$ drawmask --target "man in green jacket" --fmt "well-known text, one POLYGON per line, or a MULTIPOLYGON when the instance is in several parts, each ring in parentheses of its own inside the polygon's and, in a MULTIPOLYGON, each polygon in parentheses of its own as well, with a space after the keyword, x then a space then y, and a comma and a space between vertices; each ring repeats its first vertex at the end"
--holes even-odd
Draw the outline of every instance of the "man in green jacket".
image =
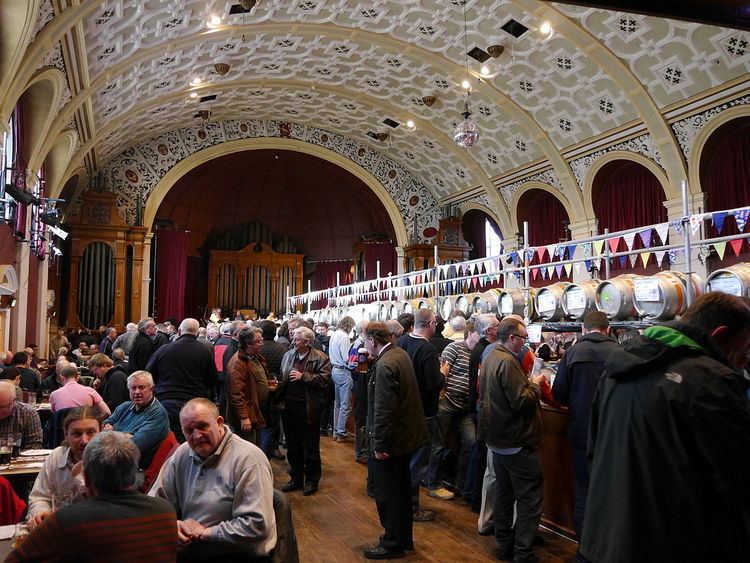
POLYGON ((497 555, 500 559, 524 563, 539 561, 534 552, 533 542, 541 516, 543 485, 542 471, 536 449, 541 435, 540 392, 539 383, 544 376, 540 374, 528 379, 516 358, 528 336, 524 323, 514 318, 506 318, 498 326, 497 334, 500 345, 491 351, 482 364, 480 372, 480 396, 478 426, 479 438, 485 441, 495 470, 496 478, 494 517, 497 555), (513 525, 514 502, 517 507, 516 521, 513 525))

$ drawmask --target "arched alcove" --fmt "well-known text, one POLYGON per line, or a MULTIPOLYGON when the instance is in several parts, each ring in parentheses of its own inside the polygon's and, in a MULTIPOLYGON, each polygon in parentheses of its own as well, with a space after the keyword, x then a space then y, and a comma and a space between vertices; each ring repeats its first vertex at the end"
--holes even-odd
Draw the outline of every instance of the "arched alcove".
MULTIPOLYGON (((601 235, 607 229, 611 232, 660 223, 667 221, 667 211, 663 204, 666 197, 659 179, 647 168, 640 163, 629 160, 614 160, 601 167, 592 181, 592 204, 595 216, 598 222, 598 230, 601 235)), ((661 268, 652 255, 645 268, 640 256, 632 267, 628 257, 621 257, 612 261, 611 270, 633 270, 640 274, 647 273, 654 273, 661 268)), ((640 250, 643 246, 641 238, 636 235, 632 248, 640 250)), ((626 252, 627 246, 622 240, 617 250, 626 252)))
POLYGON ((0 2, 0 83, 14 66, 14 61, 19 58, 25 49, 26 43, 24 39, 30 31, 31 26, 38 11, 38 1, 31 1, 12 0, 0 2))
MULTIPOLYGON (((750 117, 741 117, 726 123, 715 130, 707 140, 700 157, 700 173, 701 185, 706 194, 706 211, 717 211, 750 205, 750 117)), ((740 255, 736 256, 728 243, 723 260, 714 252, 709 259, 710 270, 750 260, 750 246, 746 239, 742 245, 740 255)), ((735 220, 728 217, 724 223, 720 234, 711 222, 705 222, 706 237, 727 236, 739 233, 735 220)))
POLYGON ((58 100, 64 79, 62 74, 57 68, 50 68, 37 75, 20 97, 20 102, 22 114, 22 147, 24 159, 28 167, 35 171, 41 166, 43 158, 36 153, 46 140, 46 136, 56 113, 58 100))
POLYGON ((60 135, 57 141, 45 158, 44 162, 46 183, 50 186, 56 185, 62 177, 66 169, 75 150, 77 138, 77 134, 73 131, 69 130, 60 135))
MULTIPOLYGON (((549 191, 539 188, 534 188, 526 191, 519 197, 516 207, 517 219, 520 231, 525 221, 529 223, 529 238, 528 245, 538 247, 560 242, 568 238, 568 232, 567 227, 570 223, 569 216, 562 201, 549 191)), ((539 274, 535 279, 532 274, 531 285, 536 287, 550 284, 558 280, 549 278, 545 280, 539 274)), ((539 257, 536 253, 531 261, 532 265, 540 263, 539 257)), ((554 276, 564 280, 569 278, 563 269, 560 276, 554 276)), ((549 262, 551 257, 546 254, 540 262, 549 262)))
POLYGON ((486 257, 486 224, 488 221, 496 235, 502 240, 504 237, 496 221, 487 213, 478 209, 470 209, 463 214, 462 219, 462 228, 464 239, 473 247, 469 255, 469 259, 474 259, 486 257))

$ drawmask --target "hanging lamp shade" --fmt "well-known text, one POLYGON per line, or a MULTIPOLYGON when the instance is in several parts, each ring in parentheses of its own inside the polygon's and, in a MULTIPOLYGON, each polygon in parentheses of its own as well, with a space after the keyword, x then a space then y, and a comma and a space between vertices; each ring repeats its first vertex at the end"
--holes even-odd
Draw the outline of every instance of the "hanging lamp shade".
POLYGON ((458 125, 454 131, 453 136, 454 142, 459 146, 465 148, 473 147, 477 143, 479 136, 479 131, 477 126, 473 121, 467 104, 463 113, 462 112, 463 120, 458 125))

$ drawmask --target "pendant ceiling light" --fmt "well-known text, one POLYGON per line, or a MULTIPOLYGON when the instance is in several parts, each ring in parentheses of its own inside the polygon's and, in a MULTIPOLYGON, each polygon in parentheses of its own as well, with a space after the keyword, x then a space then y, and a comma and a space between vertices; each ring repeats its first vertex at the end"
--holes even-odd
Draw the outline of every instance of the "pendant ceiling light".
MULTIPOLYGON (((473 147, 477 143, 479 136, 479 132, 478 128, 471 118, 470 103, 470 96, 471 90, 469 86, 467 89, 467 97, 462 114, 463 119, 458 125, 454 131, 453 136, 454 142, 459 146, 465 148, 473 147)), ((466 1, 461 2, 463 6, 464 26, 465 60, 466 80, 464 82, 470 85, 469 77, 468 49, 467 28, 466 1)))

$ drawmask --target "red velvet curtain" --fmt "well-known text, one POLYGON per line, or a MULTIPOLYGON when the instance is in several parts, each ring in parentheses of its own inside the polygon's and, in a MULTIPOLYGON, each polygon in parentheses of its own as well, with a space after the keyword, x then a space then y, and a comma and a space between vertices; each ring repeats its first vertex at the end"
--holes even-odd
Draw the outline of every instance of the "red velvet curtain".
POLYGON ((380 277, 386 277, 390 272, 395 275, 395 249, 393 243, 369 243, 365 245, 365 269, 366 279, 375 279, 377 271, 376 263, 380 261, 380 277))
POLYGON ((187 268, 187 251, 189 239, 188 233, 179 230, 159 229, 156 233, 156 313, 160 321, 173 317, 180 321, 184 318, 184 312, 187 268))
MULTIPOLYGON (((337 278, 337 274, 339 274, 340 285, 346 285, 351 284, 353 277, 352 273, 353 261, 331 261, 329 262, 318 262, 312 277, 311 287, 313 291, 336 287, 337 278)), ((327 297, 313 302, 312 309, 319 309, 327 306, 327 297)))
MULTIPOLYGON (((539 189, 534 189, 522 194, 518 204, 518 219, 519 229, 523 229, 524 220, 529 222, 529 245, 536 247, 557 243, 567 237, 565 226, 569 221, 568 215, 561 201, 549 192, 539 189)), ((552 278, 543 279, 539 272, 535 280, 532 275, 531 282, 531 287, 539 287, 551 284, 557 281, 569 279, 563 268, 559 276, 556 272, 552 278)), ((540 263, 556 261, 560 258, 552 257, 545 253, 540 263)), ((536 253, 530 263, 539 265, 540 261, 536 253)))
POLYGON ((210 315, 210 311, 207 310, 207 296, 208 290, 207 285, 208 279, 207 262, 202 256, 188 256, 186 267, 186 283, 184 299, 184 313, 186 317, 192 317, 200 320, 210 315))
MULTIPOLYGON (((27 164, 24 146, 25 135, 24 132, 24 117, 20 101, 13 110, 13 129, 10 134, 14 137, 14 154, 12 155, 12 169, 10 183, 21 189, 25 189, 26 183, 26 176, 25 176, 27 164)), ((26 228, 27 206, 19 202, 17 203, 14 226, 16 235, 22 238, 26 238, 26 228)))
MULTIPOLYGON (((599 222, 599 232, 603 233, 605 228, 613 232, 667 221, 667 211, 663 204, 665 195, 659 181, 648 169, 637 163, 625 162, 609 170, 601 184, 595 183, 592 196, 595 214, 599 222)), ((653 256, 649 259, 648 267, 644 268, 639 257, 635 267, 631 267, 629 259, 623 266, 619 258, 612 261, 610 270, 621 270, 636 271, 640 274, 657 272, 660 268, 653 256)), ((632 249, 643 248, 641 238, 636 235, 632 249)), ((627 247, 624 242, 620 242, 619 251, 625 251, 627 247)), ((658 238, 654 237, 652 245, 659 244, 658 238)))
MULTIPOLYGON (((723 139, 717 142, 713 151, 702 159, 705 166, 702 176, 702 188, 708 193, 706 211, 717 211, 750 205, 750 120, 744 120, 741 125, 725 135, 723 139)), ((709 258, 712 269, 725 267, 735 263, 750 260, 750 243, 745 239, 740 256, 735 256, 728 244, 722 261, 715 253, 709 258)), ((710 221, 706 222, 706 237, 727 236, 739 233, 734 218, 726 217, 720 235, 710 221)), ((724 129, 720 129, 713 135, 722 135, 724 129)), ((746 233, 750 227, 745 227, 746 233)))

